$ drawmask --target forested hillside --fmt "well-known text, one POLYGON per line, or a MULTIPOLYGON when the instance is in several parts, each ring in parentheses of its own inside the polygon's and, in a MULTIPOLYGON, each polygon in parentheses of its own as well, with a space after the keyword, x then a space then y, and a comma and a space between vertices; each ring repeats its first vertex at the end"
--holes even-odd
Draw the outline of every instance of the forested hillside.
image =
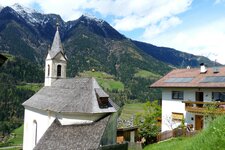
MULTIPOLYGON (((0 135, 6 135, 12 131, 14 129, 22 124, 23 120, 23 115, 24 109, 22 105, 21 104, 35 93, 34 85, 31 83, 39 82, 43 82, 43 70, 40 69, 40 66, 36 65, 25 59, 20 57, 15 57, 11 55, 5 55, 9 58, 8 59, 0 68, 0 135)), ((37 90, 37 85, 35 85, 37 90)))

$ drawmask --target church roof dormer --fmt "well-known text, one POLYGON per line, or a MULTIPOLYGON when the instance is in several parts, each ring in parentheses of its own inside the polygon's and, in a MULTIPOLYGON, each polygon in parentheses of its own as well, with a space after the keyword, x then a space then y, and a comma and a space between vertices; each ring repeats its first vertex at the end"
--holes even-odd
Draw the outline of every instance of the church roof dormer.
POLYGON ((60 36, 59 31, 59 23, 57 23, 56 26, 57 28, 54 38, 51 48, 49 51, 50 57, 53 58, 59 53, 61 52, 64 56, 64 52, 60 36))

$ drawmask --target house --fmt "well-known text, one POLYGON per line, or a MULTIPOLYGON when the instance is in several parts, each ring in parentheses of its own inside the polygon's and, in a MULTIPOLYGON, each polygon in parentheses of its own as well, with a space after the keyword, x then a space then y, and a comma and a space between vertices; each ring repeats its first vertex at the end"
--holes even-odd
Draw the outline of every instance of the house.
POLYGON ((223 107, 225 103, 225 67, 216 67, 208 68, 203 64, 201 64, 200 69, 198 68, 177 69, 173 70, 150 86, 152 88, 160 88, 162 91, 162 124, 161 128, 162 132, 164 131, 173 129, 179 126, 182 122, 189 127, 190 130, 200 130, 205 127, 206 127, 209 121, 209 116, 216 113, 224 113, 224 109, 219 107, 223 107), (210 111, 210 108, 214 108, 212 111, 210 111))
POLYGON ((67 58, 63 49, 59 33, 58 26, 56 31, 52 46, 48 53, 45 64, 45 86, 25 102, 22 104, 25 108, 24 125, 23 150, 43 150, 52 149, 57 150, 80 149, 98 149, 102 146, 116 143, 117 111, 117 106, 102 89, 94 78, 66 78, 66 72, 67 58))

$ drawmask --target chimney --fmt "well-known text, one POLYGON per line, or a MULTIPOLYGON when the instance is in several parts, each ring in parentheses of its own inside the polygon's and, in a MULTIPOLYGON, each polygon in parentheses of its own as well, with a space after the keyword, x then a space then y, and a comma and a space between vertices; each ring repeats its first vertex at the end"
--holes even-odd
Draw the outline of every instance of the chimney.
POLYGON ((214 73, 219 73, 219 68, 215 66, 214 68, 213 66, 213 73, 216 74, 214 73))
POLYGON ((207 68, 204 63, 201 63, 200 66, 200 73, 203 74, 207 72, 207 68))
POLYGON ((216 60, 215 60, 213 69, 213 73, 219 73, 219 67, 216 66, 216 60))

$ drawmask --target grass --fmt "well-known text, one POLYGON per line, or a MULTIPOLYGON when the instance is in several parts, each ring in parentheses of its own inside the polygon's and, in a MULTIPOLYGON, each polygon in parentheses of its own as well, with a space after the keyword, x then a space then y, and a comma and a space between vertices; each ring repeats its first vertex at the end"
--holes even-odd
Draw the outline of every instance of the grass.
POLYGON ((93 77, 98 78, 109 79, 113 79, 114 77, 113 76, 108 74, 104 72, 92 71, 86 71, 78 74, 85 77, 93 77))
POLYGON ((122 91, 124 90, 124 84, 122 82, 118 81, 115 80, 115 77, 104 72, 90 71, 86 71, 78 74, 80 75, 78 76, 87 77, 95 77, 98 82, 100 85, 102 87, 107 90, 111 91, 115 90, 122 91))
POLYGON ((142 103, 133 103, 131 104, 125 104, 123 107, 120 117, 121 119, 126 120, 130 119, 132 116, 136 114, 144 111, 144 105, 146 104, 142 103))
POLYGON ((9 139, 3 144, 2 144, 0 148, 3 149, 4 149, 4 146, 7 150, 7 147, 15 146, 19 146, 18 147, 12 148, 9 149, 12 150, 17 150, 21 149, 23 142, 23 125, 18 128, 12 131, 12 133, 10 135, 9 139))
POLYGON ((193 137, 189 138, 177 138, 163 142, 149 145, 143 149, 146 150, 165 150, 163 149, 172 150, 225 150, 225 116, 220 116, 222 117, 219 117, 210 124, 209 127, 205 129, 200 133, 193 137))
POLYGON ((41 83, 27 83, 25 84, 17 85, 17 88, 28 90, 30 90, 36 92, 40 90, 43 86, 43 84, 41 83))
POLYGON ((23 141, 23 125, 13 131, 12 133, 14 136, 14 138, 9 141, 13 144, 11 145, 22 145, 23 141))
POLYGON ((124 86, 122 82, 118 81, 116 81, 112 79, 108 80, 110 79, 103 79, 97 78, 97 80, 100 85, 101 86, 105 89, 107 89, 111 91, 114 90, 123 91, 124 90, 124 86))
POLYGON ((180 150, 182 150, 183 147, 182 142, 188 139, 184 137, 180 137, 178 138, 173 138, 166 141, 163 141, 159 143, 155 144, 148 145, 148 146, 143 149, 146 150, 165 150, 163 149, 171 150, 169 149, 173 150, 171 149, 177 150, 175 149, 180 150))
POLYGON ((16 147, 18 146, 11 148, 13 147, 5 147, 0 149, 1 150, 22 150, 22 147, 21 146, 19 147, 20 146, 16 147))
POLYGON ((135 77, 137 77, 149 79, 159 79, 161 76, 157 74, 155 74, 149 71, 145 70, 138 70, 137 74, 136 72, 134 76, 135 77))

